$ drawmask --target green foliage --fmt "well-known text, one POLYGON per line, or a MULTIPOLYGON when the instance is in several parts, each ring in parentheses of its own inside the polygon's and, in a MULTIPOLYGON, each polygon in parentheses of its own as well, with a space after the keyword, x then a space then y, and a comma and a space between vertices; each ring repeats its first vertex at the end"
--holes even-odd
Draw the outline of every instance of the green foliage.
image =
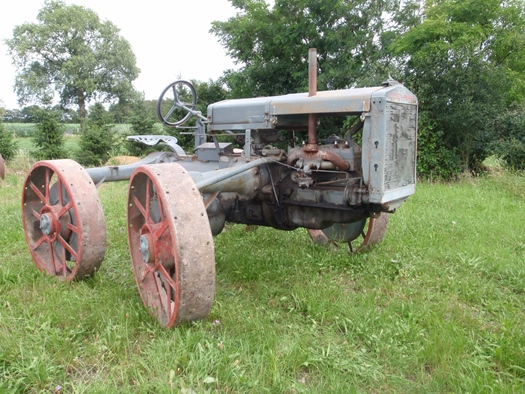
MULTIPOLYGON (((128 119, 131 126, 129 135, 150 135, 157 134, 156 120, 151 111, 151 109, 143 99, 135 101, 132 106, 132 115, 128 119)), ((143 156, 151 152, 158 150, 159 148, 155 146, 150 147, 132 140, 125 140, 125 149, 133 156, 143 156)))
POLYGON ((38 115, 38 121, 35 132, 32 138, 33 142, 37 149, 34 155, 37 160, 61 159, 66 157, 66 153, 64 149, 64 126, 60 122, 60 113, 49 109, 47 110, 41 110, 38 115))
POLYGON ((496 139, 497 129, 494 121, 512 102, 523 100, 522 90, 525 73, 523 58, 525 54, 525 23, 523 19, 524 7, 522 2, 501 2, 497 0, 471 0, 465 1, 444 0, 426 3, 425 19, 406 32, 393 46, 404 59, 404 72, 406 84, 415 92, 419 99, 423 122, 420 126, 423 138, 419 142, 419 156, 425 168, 423 173, 427 176, 430 169, 429 163, 435 162, 440 168, 438 172, 444 175, 454 175, 468 169, 477 169, 485 158, 493 154, 491 142, 496 139), (439 150, 436 141, 432 140, 431 136, 439 136, 439 150))
POLYGON ((497 132, 496 138, 492 144, 495 154, 503 159, 507 166, 514 169, 521 170, 525 170, 525 109, 523 105, 515 109, 510 109, 502 114, 496 119, 495 124, 497 132))
POLYGON ((75 159, 82 165, 88 167, 99 166, 105 163, 111 157, 111 153, 116 141, 116 136, 112 129, 111 124, 112 118, 101 103, 97 103, 90 108, 89 116, 84 128, 80 134, 79 149, 76 154, 75 159))
POLYGON ((136 60, 129 43, 119 35, 119 29, 109 21, 101 21, 97 14, 91 10, 78 5, 67 5, 61 1, 47 1, 38 14, 36 23, 26 23, 15 27, 12 38, 5 41, 18 71, 15 87, 20 103, 33 101, 48 105, 56 92, 63 107, 78 106, 80 118, 86 117, 86 106, 89 101, 95 99, 108 101, 116 99, 124 99, 132 93, 131 83, 138 75, 139 71, 136 65, 136 60))
POLYGON ((2 155, 5 160, 9 160, 15 156, 17 148, 17 144, 14 138, 13 133, 9 132, 3 123, 0 117, 0 155, 2 155))
POLYGON ((276 0, 271 10, 266 2, 257 0, 230 1, 240 12, 225 22, 214 22, 212 30, 231 56, 242 67, 227 72, 224 77, 234 97, 270 96, 308 90, 308 48, 317 48, 320 72, 318 82, 319 90, 338 89, 370 82, 379 83, 386 78, 391 70, 391 59, 384 54, 385 47, 391 40, 396 27, 392 20, 388 28, 386 16, 398 10, 397 1, 361 0, 357 1, 339 0, 276 0))

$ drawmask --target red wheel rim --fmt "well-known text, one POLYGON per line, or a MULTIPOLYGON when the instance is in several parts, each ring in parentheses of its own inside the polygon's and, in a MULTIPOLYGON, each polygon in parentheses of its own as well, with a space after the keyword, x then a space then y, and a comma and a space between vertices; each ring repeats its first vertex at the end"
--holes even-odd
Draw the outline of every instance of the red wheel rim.
POLYGON ((22 199, 22 213, 26 240, 33 259, 39 269, 64 280, 80 279, 90 276, 99 268, 104 256, 106 245, 106 232, 105 221, 97 190, 90 177, 79 164, 71 160, 56 160, 54 161, 42 161, 35 164, 26 177, 22 199))
POLYGON ((215 265, 213 243, 211 231, 202 199, 192 179, 182 167, 175 163, 144 166, 137 168, 131 178, 128 196, 128 237, 134 273, 138 288, 145 306, 157 319, 161 325, 168 328, 183 321, 202 319, 209 313, 213 300, 215 281, 215 265))

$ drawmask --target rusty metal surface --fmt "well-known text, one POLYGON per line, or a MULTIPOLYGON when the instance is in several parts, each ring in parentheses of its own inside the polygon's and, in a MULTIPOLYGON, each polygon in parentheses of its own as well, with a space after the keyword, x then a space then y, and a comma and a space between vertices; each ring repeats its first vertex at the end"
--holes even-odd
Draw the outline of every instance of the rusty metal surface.
POLYGON ((283 125, 291 127, 308 126, 308 117, 296 117, 290 125, 288 116, 315 114, 359 114, 369 111, 371 98, 373 93, 383 88, 374 86, 373 88, 362 88, 327 91, 318 91, 315 96, 310 97, 308 93, 301 93, 270 97, 265 97, 245 99, 227 100, 212 104, 208 106, 209 130, 233 130, 258 129, 274 129, 283 125))
POLYGON ((85 170, 73 160, 38 161, 31 169, 26 178, 22 198, 22 209, 23 223, 27 242, 32 256, 39 269, 64 280, 82 279, 92 275, 99 267, 104 257, 106 246, 106 225, 101 203, 95 185, 85 170))
POLYGON ((338 246, 340 242, 348 243, 351 254, 363 251, 368 247, 382 242, 386 233, 389 217, 388 213, 383 213, 377 218, 364 219, 358 222, 347 224, 336 224, 326 229, 320 230, 308 229, 308 232, 313 242, 319 245, 325 246, 334 245, 338 246), (365 225, 368 220, 368 226, 365 225))
POLYGON ((375 218, 370 218, 368 222, 368 228, 365 234, 364 238, 362 242, 356 249, 352 247, 351 241, 349 241, 349 245, 351 250, 353 249, 357 252, 365 250, 369 246, 376 244, 381 243, 386 233, 387 228, 390 215, 387 213, 382 213, 379 217, 375 218))
POLYGON ((299 149, 294 151, 288 156, 287 161, 288 164, 293 166, 299 159, 303 159, 312 160, 319 159, 327 161, 332 163, 342 171, 347 171, 350 167, 349 163, 344 160, 341 156, 331 150, 323 149, 317 150, 317 144, 316 146, 316 150, 312 152, 313 151, 306 151, 306 149, 299 149))
POLYGON ((5 178, 5 163, 3 158, 1 154, 0 157, 0 178, 3 179, 5 178))
POLYGON ((157 319, 162 326, 169 328, 181 322, 202 319, 209 313, 214 298, 215 280, 215 264, 213 239, 204 203, 197 187, 187 171, 177 163, 146 165, 137 168, 131 177, 128 196, 128 237, 134 273, 138 288, 144 304, 157 319))

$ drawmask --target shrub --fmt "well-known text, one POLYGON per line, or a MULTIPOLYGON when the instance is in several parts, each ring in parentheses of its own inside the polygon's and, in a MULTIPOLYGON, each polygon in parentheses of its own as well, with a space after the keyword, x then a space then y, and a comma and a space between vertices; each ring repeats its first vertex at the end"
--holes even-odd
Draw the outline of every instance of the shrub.
POLYGON ((111 125, 111 115, 105 109, 102 104, 98 103, 91 107, 88 119, 80 136, 79 145, 79 149, 74 158, 82 165, 88 167, 99 166, 107 162, 111 156, 111 152, 115 144, 116 137, 111 125))
POLYGON ((66 158, 66 153, 64 147, 64 127, 60 122, 60 118, 61 114, 53 110, 48 109, 46 110, 40 110, 36 130, 33 137, 33 142, 37 148, 34 156, 39 160, 44 160, 66 158))
POLYGON ((0 118, 0 153, 4 159, 9 160, 15 156, 17 148, 17 145, 12 134, 8 131, 0 118))

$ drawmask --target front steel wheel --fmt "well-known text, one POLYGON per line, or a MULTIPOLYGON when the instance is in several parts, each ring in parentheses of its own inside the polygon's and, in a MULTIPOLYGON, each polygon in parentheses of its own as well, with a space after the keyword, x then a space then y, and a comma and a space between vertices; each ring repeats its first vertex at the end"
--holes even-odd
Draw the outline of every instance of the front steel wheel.
POLYGON ((82 279, 91 276, 100 266, 106 250, 106 225, 102 207, 95 184, 83 168, 73 160, 39 161, 32 167, 25 180, 22 199, 22 215, 27 244, 34 260, 39 269, 64 280, 82 279))
POLYGON ((214 297, 215 281, 215 263, 213 239, 203 200, 192 178, 184 168, 176 163, 139 166, 131 177, 128 196, 128 238, 134 274, 141 297, 145 306, 161 325, 168 328, 185 321, 192 321, 205 318, 210 311, 214 297))

